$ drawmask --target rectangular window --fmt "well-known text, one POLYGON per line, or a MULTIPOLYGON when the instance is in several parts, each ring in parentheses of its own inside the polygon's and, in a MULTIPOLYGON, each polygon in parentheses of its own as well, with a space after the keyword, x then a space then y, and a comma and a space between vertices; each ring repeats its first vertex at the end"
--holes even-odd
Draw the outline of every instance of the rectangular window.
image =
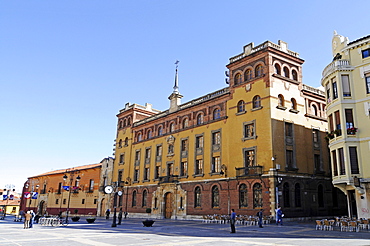
POLYGON ((285 122, 285 136, 288 137, 293 137, 293 124, 288 122, 285 122))
POLYGON ((140 161, 140 150, 136 150, 135 155, 135 161, 140 161))
POLYGON ((316 172, 318 172, 322 171, 321 160, 319 159, 321 159, 319 154, 314 154, 314 163, 316 172))
POLYGON ((119 162, 120 164, 124 164, 124 153, 121 153, 119 158, 119 162))
POLYGON ((187 139, 183 139, 181 142, 181 151, 187 151, 188 149, 188 140, 187 139))
POLYGON ((329 128, 330 132, 334 131, 334 123, 332 114, 331 113, 328 117, 329 121, 329 128))
POLYGON ((346 124, 347 134, 350 135, 354 135, 355 133, 356 132, 352 130, 354 127, 353 114, 353 110, 351 109, 345 109, 345 114, 346 124))
POLYGON ((288 169, 290 169, 294 168, 294 163, 293 150, 286 150, 286 165, 288 169))
POLYGON ((160 174, 160 166, 156 166, 155 169, 154 178, 157 179, 159 178, 160 174))
POLYGON ((196 139, 196 148, 198 149, 202 149, 203 148, 203 144, 204 140, 203 142, 203 136, 197 136, 196 139))
POLYGON ((145 159, 150 159, 151 155, 151 148, 147 148, 145 151, 145 159))
POLYGON ((61 194, 62 189, 61 191, 62 188, 62 184, 61 181, 58 185, 58 192, 57 190, 58 194, 61 194))
POLYGON ((351 96, 350 86, 349 79, 349 75, 342 75, 341 78, 342 82, 342 86, 343 96, 346 97, 351 96))
POLYGON ((367 75, 365 78, 366 86, 366 90, 367 94, 370 94, 370 75, 367 75))
POLYGON ((357 147, 349 147, 350 167, 351 165, 351 174, 359 174, 358 158, 357 155, 357 147))
POLYGON ((334 150, 332 151, 332 155, 333 171, 333 176, 338 176, 338 170, 337 163, 336 150, 334 150))
POLYGON ((139 178, 139 170, 137 169, 135 170, 134 171, 134 182, 138 182, 139 178))
POLYGON ((247 139, 255 137, 255 126, 254 122, 252 123, 248 123, 244 125, 244 138, 247 139))
POLYGON ((82 199, 82 204, 85 204, 85 199, 82 199))
POLYGON ((212 173, 219 173, 221 170, 221 158, 219 157, 212 157, 212 173))
POLYGON ((244 151, 244 163, 245 167, 252 167, 256 165, 255 158, 255 149, 248 149, 244 151))
POLYGON ((144 168, 144 180, 147 181, 148 181, 150 176, 149 169, 150 168, 144 168))
POLYGON ((120 187, 121 183, 122 182, 123 184, 122 180, 123 181, 122 179, 123 175, 123 171, 118 171, 118 175, 117 180, 120 187))
POLYGON ((174 173, 173 163, 168 163, 167 166, 167 176, 172 176, 174 173))
POLYGON ((63 205, 66 205, 66 199, 63 199, 63 205))
POLYGON ((219 132, 216 132, 212 133, 212 144, 215 145, 219 145, 221 142, 221 133, 219 132))
POLYGON ((333 78, 332 83, 333 95, 333 99, 339 98, 338 97, 337 84, 335 80, 333 78))
POLYGON ((56 199, 55 202, 55 204, 59 204, 59 199, 56 199))
POLYGON ((188 165, 187 161, 182 161, 184 162, 181 162, 180 172, 180 176, 187 176, 187 165, 188 165))
POLYGON ((313 129, 313 141, 314 143, 318 143, 319 141, 319 131, 315 129, 313 129))
POLYGON ((157 157, 161 157, 162 155, 162 145, 160 145, 156 147, 156 155, 157 157))
POLYGON ((370 49, 365 49, 367 50, 362 50, 362 58, 366 58, 370 56, 370 49))
POLYGON ((339 136, 341 136, 342 135, 341 130, 340 114, 339 111, 335 111, 334 113, 336 128, 335 130, 337 131, 336 135, 339 136))
POLYGON ((89 192, 93 192, 94 188, 94 180, 92 179, 90 179, 89 186, 89 192))
POLYGON ((326 86, 326 90, 327 102, 330 103, 331 101, 330 87, 330 83, 329 82, 326 86))
POLYGON ((94 199, 94 204, 97 204, 97 199, 94 199))
POLYGON ((203 174, 203 160, 201 159, 200 159, 196 160, 195 174, 197 175, 199 174, 203 174))
POLYGON ((345 168, 344 155, 343 148, 339 148, 338 151, 339 158, 340 170, 340 175, 345 175, 345 168))

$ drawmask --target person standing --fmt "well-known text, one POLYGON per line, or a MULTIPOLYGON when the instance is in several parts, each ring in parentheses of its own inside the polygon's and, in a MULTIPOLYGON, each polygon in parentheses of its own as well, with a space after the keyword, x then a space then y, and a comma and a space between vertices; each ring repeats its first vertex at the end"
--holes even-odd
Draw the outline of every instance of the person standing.
POLYGON ((263 225, 263 209, 260 209, 259 213, 258 211, 257 214, 258 220, 258 224, 260 228, 263 228, 262 223, 263 225))
POLYGON ((106 211, 106 218, 108 221, 110 213, 110 209, 108 208, 106 211))
POLYGON ((282 220, 283 216, 284 216, 282 211, 280 206, 279 208, 278 206, 278 209, 276 211, 276 225, 283 225, 283 221, 282 220))
POLYGON ((236 213, 234 209, 230 210, 232 211, 230 216, 230 220, 231 232, 229 233, 236 233, 235 227, 236 219, 236 213))
POLYGON ((121 225, 122 217, 122 208, 120 208, 118 215, 118 225, 121 225))
POLYGON ((29 212, 31 211, 27 211, 27 213, 25 213, 24 218, 25 218, 24 223, 24 229, 28 229, 30 225, 30 221, 32 217, 31 213, 29 212))
POLYGON ((32 228, 34 223, 35 215, 35 214, 33 210, 30 210, 31 218, 29 224, 29 228, 32 228))

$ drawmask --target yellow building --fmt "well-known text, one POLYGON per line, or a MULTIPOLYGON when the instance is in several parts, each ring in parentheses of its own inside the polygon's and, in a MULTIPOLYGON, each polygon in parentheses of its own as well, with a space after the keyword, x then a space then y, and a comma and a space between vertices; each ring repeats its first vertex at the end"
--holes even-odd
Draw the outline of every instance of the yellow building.
POLYGON ((97 215, 98 208, 99 204, 104 206, 104 200, 99 197, 101 188, 99 187, 101 171, 103 160, 102 163, 93 164, 58 170, 48 172, 35 176, 29 177, 23 189, 21 206, 21 210, 25 211, 32 210, 37 214, 41 216, 48 215, 57 215, 61 214, 65 215, 68 210, 70 214, 86 215, 89 214, 97 215))
POLYGON ((296 52, 288 50, 287 43, 281 41, 277 44, 268 41, 255 47, 253 42, 245 46, 242 53, 231 58, 227 66, 228 86, 219 90, 182 104, 179 89, 178 72, 176 67, 175 85, 172 93, 169 97, 170 103, 169 109, 161 112, 152 108, 151 103, 144 106, 136 104, 126 104, 117 116, 118 120, 113 181, 118 181, 122 192, 121 207, 133 216, 142 216, 149 207, 153 217, 190 219, 197 218, 207 214, 228 214, 233 207, 238 214, 255 215, 258 210, 263 208, 266 215, 274 215, 276 207, 280 205, 287 217, 319 216, 343 213, 344 196, 332 186, 327 145, 325 138, 327 127, 325 111, 325 96, 323 92, 302 83, 302 67, 303 61, 296 52))
POLYGON ((332 44, 333 61, 323 69, 322 80, 322 85, 326 88, 327 106, 327 112, 329 123, 329 130, 328 135, 331 158, 333 184, 340 189, 347 195, 348 209, 348 214, 360 218, 370 218, 370 165, 367 164, 370 157, 370 121, 369 117, 370 111, 370 35, 351 42, 346 38, 334 32, 332 44))

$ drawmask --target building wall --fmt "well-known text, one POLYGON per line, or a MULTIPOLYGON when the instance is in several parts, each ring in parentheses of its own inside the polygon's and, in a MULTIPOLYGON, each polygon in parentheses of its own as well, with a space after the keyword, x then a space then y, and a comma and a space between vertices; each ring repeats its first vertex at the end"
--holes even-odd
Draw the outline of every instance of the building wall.
POLYGON ((360 218, 369 218, 370 205, 369 201, 370 193, 370 168, 367 161, 370 156, 370 140, 369 115, 370 95, 366 87, 366 77, 370 75, 370 57, 363 58, 362 51, 370 49, 370 37, 368 36, 351 42, 343 36, 334 33, 332 41, 333 61, 324 69, 323 73, 322 84, 325 88, 328 103, 327 108, 327 114, 329 118, 333 118, 332 123, 329 119, 329 146, 332 156, 332 168, 339 171, 333 171, 333 184, 340 189, 347 195, 349 207, 348 215, 352 216, 356 216, 360 218), (348 124, 346 113, 347 109, 352 109, 353 122, 348 124), (349 89, 346 88, 344 80, 344 76, 348 76, 349 82, 349 89), (358 151, 350 158, 350 148, 354 148, 358 151), (357 162, 358 170, 353 169, 353 165, 357 157, 357 162), (355 127, 357 132, 350 132, 347 128, 355 127), (336 111, 339 116, 337 121, 335 118, 336 111), (340 154, 343 149, 343 162, 340 154), (334 90, 338 91, 334 97, 334 90), (337 125, 340 124, 340 131, 337 125))
MULTIPOLYGON (((232 207, 240 214, 255 215, 259 209, 264 208, 267 214, 274 215, 276 206, 282 206, 286 215, 291 217, 306 216, 340 215, 343 211, 343 196, 337 194, 330 182, 330 171, 328 151, 324 137, 327 125, 324 115, 325 100, 323 92, 302 84, 302 61, 297 53, 287 50, 287 44, 283 42, 276 44, 266 42, 256 47, 251 44, 245 46, 243 53, 231 58, 228 66, 229 86, 218 91, 179 105, 171 108, 171 112, 167 111, 156 113, 144 119, 135 117, 136 113, 146 108, 148 112, 153 112, 151 108, 136 105, 127 105, 118 115, 117 143, 116 150, 113 180, 118 180, 118 170, 123 171, 123 179, 126 184, 122 188, 126 201, 122 205, 134 216, 144 213, 147 207, 153 208, 150 216, 164 218, 196 218, 208 214, 228 214, 232 207), (202 158, 204 164, 202 174, 196 174, 196 162, 202 158), (202 149, 196 149, 196 138, 203 135, 204 145, 202 149), (293 158, 294 166, 288 166, 287 154, 291 149, 294 153, 293 158), (187 173, 181 176, 181 164, 186 160, 188 164, 187 173), (220 159, 218 167, 212 171, 212 161, 215 157, 220 159), (292 124, 292 135, 287 137, 286 124, 292 124), (156 146, 162 146, 162 156, 156 157, 156 146), (215 144, 212 138, 219 131, 220 143, 215 144), (249 68, 257 74, 247 79, 246 73, 249 68), (181 151, 181 142, 187 140, 187 151, 181 151), (310 109, 313 103, 317 106, 318 110, 314 115, 310 109), (197 124, 198 116, 203 113, 203 123, 197 124), (145 168, 149 168, 149 178, 144 179, 145 168), (152 156, 146 159, 145 154, 150 147, 152 156), (159 177, 155 177, 156 166, 160 167, 159 177), (215 108, 220 110, 219 117, 214 117, 215 108), (284 96, 283 105, 279 105, 280 95, 284 96), (121 124, 130 117, 132 124, 121 124), (277 63, 282 68, 280 72, 275 71, 277 63), (139 178, 135 180, 135 170, 139 170, 139 178), (163 135, 158 134, 159 127, 163 127, 163 135), (247 135, 248 127, 253 130, 253 134, 247 135), (188 125, 184 128, 183 121, 188 118, 188 125), (173 144, 173 154, 167 151, 173 144), (314 143, 313 131, 318 134, 314 143), (173 171, 169 172, 169 165, 173 165, 173 171), (119 158, 124 154, 124 164, 119 158), (287 68, 289 74, 282 74, 287 68), (140 151, 140 160, 136 160, 138 155, 140 151), (315 167, 315 153, 317 158, 315 167)), ((170 99, 179 95, 172 93, 170 99)))

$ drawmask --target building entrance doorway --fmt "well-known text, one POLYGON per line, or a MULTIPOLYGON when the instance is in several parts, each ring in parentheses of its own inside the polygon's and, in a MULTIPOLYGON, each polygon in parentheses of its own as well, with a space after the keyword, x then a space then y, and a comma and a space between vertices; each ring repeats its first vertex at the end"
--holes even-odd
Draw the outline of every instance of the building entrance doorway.
POLYGON ((103 198, 100 204, 100 209, 101 207, 100 212, 99 216, 100 215, 101 216, 105 216, 106 207, 105 204, 105 198, 103 198))
POLYGON ((164 198, 165 200, 165 209, 164 214, 166 219, 170 219, 172 215, 173 210, 172 205, 172 193, 168 192, 169 193, 166 193, 164 198))
POLYGON ((45 201, 41 201, 39 205, 39 207, 37 213, 38 214, 41 216, 44 216, 45 210, 46 210, 45 205, 45 201))
POLYGON ((349 191, 348 192, 349 205, 350 213, 350 217, 357 217, 357 207, 355 194, 355 190, 351 190, 349 191))

